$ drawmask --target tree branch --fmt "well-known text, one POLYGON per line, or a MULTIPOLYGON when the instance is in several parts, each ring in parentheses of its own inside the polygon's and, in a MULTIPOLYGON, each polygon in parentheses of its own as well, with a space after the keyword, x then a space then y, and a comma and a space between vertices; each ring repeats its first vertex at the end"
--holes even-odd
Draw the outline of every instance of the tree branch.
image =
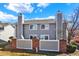
POLYGON ((78 20, 78 12, 76 15, 76 18, 72 26, 71 30, 72 32, 73 28, 78 20))

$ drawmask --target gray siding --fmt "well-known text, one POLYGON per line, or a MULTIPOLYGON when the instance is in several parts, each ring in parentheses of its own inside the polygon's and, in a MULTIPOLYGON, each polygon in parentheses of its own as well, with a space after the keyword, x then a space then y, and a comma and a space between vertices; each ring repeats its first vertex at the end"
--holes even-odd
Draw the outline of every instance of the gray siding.
POLYGON ((24 32, 23 30, 24 36, 24 38, 27 39, 29 38, 29 35, 34 34, 38 36, 39 39, 40 35, 45 34, 49 35, 49 39, 51 40, 55 40, 56 38, 56 24, 54 23, 50 23, 49 26, 49 30, 40 30, 40 24, 37 24, 37 30, 29 30, 29 24, 24 24, 23 28, 24 32))
POLYGON ((63 38, 66 39, 67 39, 67 28, 66 30, 67 27, 66 26, 68 25, 64 24, 63 25, 63 38))
POLYGON ((55 23, 51 23, 50 25, 49 23, 49 34, 50 40, 56 39, 56 24, 55 23))

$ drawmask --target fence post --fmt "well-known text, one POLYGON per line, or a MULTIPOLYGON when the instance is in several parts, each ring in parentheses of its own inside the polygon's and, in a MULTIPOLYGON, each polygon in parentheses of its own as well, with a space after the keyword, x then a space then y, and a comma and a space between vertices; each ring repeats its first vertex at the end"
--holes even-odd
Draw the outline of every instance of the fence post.
POLYGON ((66 40, 61 39, 63 40, 59 40, 59 44, 60 48, 59 46, 59 52, 65 53, 67 48, 67 44, 66 40))
POLYGON ((9 42, 11 46, 11 48, 15 49, 16 47, 16 38, 12 36, 10 36, 9 39, 10 39, 9 42))
POLYGON ((33 50, 32 51, 37 53, 39 50, 39 38, 38 40, 35 36, 32 40, 32 48, 33 50))
POLYGON ((11 47, 15 49, 16 47, 16 39, 12 39, 11 46, 11 47))

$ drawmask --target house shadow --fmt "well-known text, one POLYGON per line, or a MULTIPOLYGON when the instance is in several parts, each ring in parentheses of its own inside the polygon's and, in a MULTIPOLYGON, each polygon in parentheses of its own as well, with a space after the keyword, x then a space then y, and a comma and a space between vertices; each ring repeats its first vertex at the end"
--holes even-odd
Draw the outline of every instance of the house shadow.
POLYGON ((0 40, 0 44, 3 43, 7 43, 7 41, 2 40, 1 38, 0 40))

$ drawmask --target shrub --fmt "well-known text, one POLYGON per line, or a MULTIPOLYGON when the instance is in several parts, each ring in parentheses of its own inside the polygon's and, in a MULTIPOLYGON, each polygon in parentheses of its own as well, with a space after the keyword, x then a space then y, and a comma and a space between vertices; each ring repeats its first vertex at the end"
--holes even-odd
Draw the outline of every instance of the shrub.
POLYGON ((77 45, 76 41, 75 40, 71 40, 70 44, 73 45, 77 45))
POLYGON ((71 44, 72 45, 67 45, 67 52, 72 53, 76 51, 77 45, 71 44))

